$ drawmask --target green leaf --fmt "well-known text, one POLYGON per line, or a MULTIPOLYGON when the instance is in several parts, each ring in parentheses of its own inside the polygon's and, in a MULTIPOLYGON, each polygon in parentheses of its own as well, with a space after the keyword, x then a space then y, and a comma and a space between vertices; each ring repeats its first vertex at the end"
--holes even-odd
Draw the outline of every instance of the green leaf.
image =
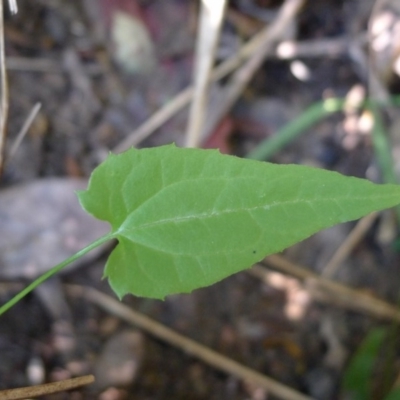
POLYGON ((358 218, 373 211, 394 206, 400 202, 400 185, 375 185, 365 180, 345 177, 333 172, 302 166, 272 164, 223 155, 215 150, 183 149, 170 145, 161 147, 141 150, 132 149, 119 155, 112 155, 92 173, 87 191, 78 193, 82 206, 97 218, 111 222, 112 236, 120 242, 108 260, 105 271, 112 287, 120 298, 127 293, 148 297, 162 298, 169 294, 187 292, 211 284, 248 267, 270 254, 280 251, 322 229, 338 223, 358 218))
POLYGON ((371 330, 361 344, 347 367, 343 378, 342 389, 350 394, 352 400, 367 400, 372 398, 371 387, 372 389, 372 372, 376 362, 378 354, 387 335, 387 329, 381 328, 376 328, 371 330))
POLYGON ((383 399, 385 400, 400 400, 400 388, 398 387, 396 387, 390 391, 388 395, 383 399))

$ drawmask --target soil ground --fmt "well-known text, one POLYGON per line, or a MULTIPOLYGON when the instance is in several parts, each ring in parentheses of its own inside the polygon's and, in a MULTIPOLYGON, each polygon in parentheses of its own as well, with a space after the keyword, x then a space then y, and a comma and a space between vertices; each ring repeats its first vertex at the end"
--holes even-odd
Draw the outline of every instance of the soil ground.
MULTIPOLYGON (((6 155, 10 151, 20 129, 35 104, 40 102, 42 106, 26 136, 8 162, 1 181, 0 194, 16 185, 34 217, 36 208, 26 187, 30 183, 49 178, 85 179, 106 154, 190 83, 198 12, 195 2, 179 0, 157 1, 140 0, 96 1, 35 0, 20 3, 18 15, 6 15, 5 37, 10 91, 10 109, 6 155), (118 13, 129 16, 132 25, 125 26, 118 13), (128 59, 118 58, 122 47, 129 53, 128 59)), ((46 290, 30 295, 2 317, 0 324, 0 389, 18 387, 96 372, 102 378, 93 387, 46 397, 50 399, 274 399, 263 390, 226 374, 130 325, 82 297, 69 295, 63 284, 77 284, 94 288, 115 297, 101 277, 106 258, 104 253, 83 263, 47 285, 51 298, 46 303, 46 290), (113 377, 111 371, 128 360, 135 362, 126 379, 113 377)), ((330 302, 316 301, 302 282, 277 272, 270 272, 263 280, 249 273, 240 273, 215 285, 187 295, 170 296, 164 302, 127 297, 125 303, 171 328, 239 362, 316 399, 335 399, 339 397, 341 380, 348 361, 367 332, 380 324, 379 320, 330 302)), ((204 147, 219 146, 223 152, 244 156, 315 102, 331 97, 345 97, 368 91, 368 70, 376 65, 366 55, 365 41, 354 43, 365 35, 374 2, 366 0, 323 0, 306 2, 286 38, 307 43, 302 56, 288 60, 271 57, 266 60, 234 107, 204 143, 204 147), (318 54, 312 54, 311 43, 322 43, 326 39, 343 41, 347 44, 336 53, 326 44, 318 54)), ((367 115, 352 111, 329 116, 272 156, 272 162, 312 165, 378 181, 383 180, 370 133, 361 126, 367 115)), ((386 213, 379 217, 338 269, 333 279, 393 303, 397 303, 400 281, 393 214, 386 213)), ((281 1, 230 1, 218 53, 219 61, 234 53, 245 40, 276 17, 281 1)), ((355 225, 350 223, 321 233, 287 250, 284 257, 317 273, 323 273, 324 267, 355 225)), ((187 118, 186 108, 137 146, 145 147, 174 142, 183 145, 187 118)), ((21 283, 30 279, 15 263, 13 280, 4 273, 6 256, 0 256, 0 298, 2 303, 13 295, 21 283)), ((385 116, 394 156, 398 155, 398 110, 390 109, 385 116)), ((396 85, 388 77, 387 68, 376 67, 384 89, 396 95, 396 85)), ((13 217, 8 210, 0 210, 0 224, 10 223, 7 232, 13 232, 13 217)), ((59 225, 50 221, 47 226, 51 238, 57 237, 59 225)), ((29 246, 19 242, 18 249, 5 249, 23 254, 29 246)), ((387 8, 396 9, 395 1, 387 1, 387 8)), ((32 240, 32 236, 26 235, 16 240, 32 240)))

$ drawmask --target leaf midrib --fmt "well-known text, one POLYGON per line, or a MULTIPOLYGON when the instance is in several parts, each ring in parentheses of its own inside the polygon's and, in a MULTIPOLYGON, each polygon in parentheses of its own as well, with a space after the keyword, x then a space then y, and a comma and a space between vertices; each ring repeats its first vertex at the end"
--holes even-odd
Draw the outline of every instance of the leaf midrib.
MULTIPOLYGON (((344 201, 351 196, 347 195, 346 196, 336 197, 333 199, 329 198, 321 199, 315 199, 303 200, 297 199, 283 202, 281 201, 266 205, 252 207, 231 209, 227 209, 219 211, 196 214, 185 216, 179 216, 164 219, 142 224, 131 229, 124 228, 125 223, 121 224, 120 228, 115 232, 122 234, 126 231, 138 230, 169 223, 179 223, 185 221, 206 219, 220 216, 221 215, 242 212, 247 212, 256 211, 262 209, 268 209, 279 206, 293 205, 302 203, 303 204, 309 204, 311 208, 313 208, 323 202, 332 202, 336 203, 337 207, 341 209, 342 207, 339 203, 339 201, 344 201)), ((130 220, 138 210, 138 208, 129 214, 125 220, 130 220)), ((367 198, 359 196, 357 197, 352 196, 351 200, 364 200, 367 198)), ((373 197, 374 199, 387 198, 389 196, 380 196, 378 195, 373 197)), ((371 196, 367 197, 371 199, 371 196)))

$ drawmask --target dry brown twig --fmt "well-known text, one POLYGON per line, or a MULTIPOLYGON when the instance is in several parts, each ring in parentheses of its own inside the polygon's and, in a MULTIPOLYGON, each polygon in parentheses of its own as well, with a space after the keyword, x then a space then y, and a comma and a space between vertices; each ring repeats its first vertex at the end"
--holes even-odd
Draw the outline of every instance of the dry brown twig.
POLYGON ((176 347, 187 353, 220 370, 264 389, 274 396, 287 400, 311 400, 311 398, 296 391, 231 359, 172 330, 144 315, 134 310, 109 296, 91 288, 74 285, 66 285, 67 291, 70 295, 75 296, 83 297, 110 313, 127 322, 134 325, 155 337, 176 347))
POLYGON ((95 379, 93 375, 88 375, 80 377, 34 386, 19 388, 0 391, 0 400, 20 400, 42 396, 61 392, 70 390, 93 383, 95 379))

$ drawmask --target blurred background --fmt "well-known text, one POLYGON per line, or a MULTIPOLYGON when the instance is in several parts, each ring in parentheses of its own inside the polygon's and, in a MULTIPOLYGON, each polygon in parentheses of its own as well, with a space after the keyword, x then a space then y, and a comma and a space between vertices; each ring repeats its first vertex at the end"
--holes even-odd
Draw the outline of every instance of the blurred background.
MULTIPOLYGON (((108 228, 81 213, 73 190, 84 188, 92 170, 112 151, 117 153, 132 146, 151 147, 171 143, 218 149, 224 153, 278 163, 293 163, 319 167, 379 182, 398 183, 400 168, 400 2, 396 0, 323 0, 317 1, 235 0, 215 2, 183 0, 34 0, 18 2, 18 13, 11 14, 5 1, 4 30, 9 110, 3 154, 5 161, 0 187, 0 300, 3 304, 26 283, 103 234, 108 228)), ((130 308, 312 399, 382 399, 395 386, 399 371, 398 308, 400 280, 398 226, 400 212, 393 210, 326 230, 251 269, 189 295, 170 296, 164 302, 128 297, 124 301, 130 308), (379 330, 384 333, 368 348, 363 340, 379 330), (361 351, 365 371, 352 365, 361 351)), ((92 288, 115 299, 102 275, 108 249, 102 248, 28 296, 0 319, 0 389, 37 384, 93 373, 98 377, 94 385, 68 393, 52 395, 47 399, 275 399, 277 393, 190 355, 148 330, 134 325, 84 295, 76 286, 92 288)))

